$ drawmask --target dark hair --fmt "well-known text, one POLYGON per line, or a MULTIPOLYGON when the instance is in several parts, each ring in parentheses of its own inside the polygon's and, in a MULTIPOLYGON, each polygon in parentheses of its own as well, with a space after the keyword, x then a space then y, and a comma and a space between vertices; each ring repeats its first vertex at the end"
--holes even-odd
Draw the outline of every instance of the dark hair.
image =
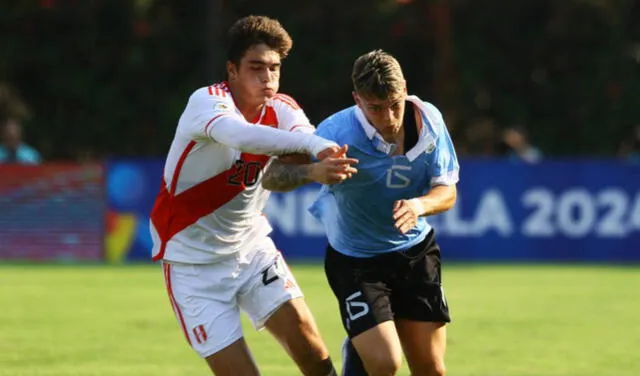
POLYGON ((399 63, 393 56, 381 50, 374 50, 357 58, 354 64, 352 74, 352 80, 355 92, 361 95, 368 96, 374 96, 380 99, 386 99, 390 94, 394 94, 402 91, 407 86, 399 63))
POLYGON ((229 43, 229 47, 227 53, 227 60, 233 62, 237 66, 247 50, 254 45, 265 44, 278 53, 281 58, 285 58, 288 54, 293 44, 291 37, 288 33, 277 20, 264 16, 259 16, 251 15, 240 19, 231 26, 228 33, 229 43))

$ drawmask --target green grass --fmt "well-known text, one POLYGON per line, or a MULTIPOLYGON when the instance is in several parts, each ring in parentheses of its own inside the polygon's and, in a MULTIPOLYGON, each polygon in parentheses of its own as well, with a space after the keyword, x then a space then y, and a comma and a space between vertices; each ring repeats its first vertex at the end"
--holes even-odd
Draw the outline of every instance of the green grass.
MULTIPOLYGON (((450 376, 565 376, 640 375, 640 268, 584 266, 470 266, 450 265, 445 270, 445 285, 454 320, 450 327, 447 365, 450 376)), ((5 265, 0 267, 0 376, 86 376, 209 375, 207 367, 188 346, 177 326, 165 293, 161 269, 157 266, 51 266, 5 265)), ((336 303, 325 281, 321 267, 316 265, 294 265, 294 270, 336 362, 340 363, 339 348, 344 334, 338 318, 336 303)), ((297 370, 267 332, 257 333, 247 326, 247 338, 264 375, 298 375, 297 370)))

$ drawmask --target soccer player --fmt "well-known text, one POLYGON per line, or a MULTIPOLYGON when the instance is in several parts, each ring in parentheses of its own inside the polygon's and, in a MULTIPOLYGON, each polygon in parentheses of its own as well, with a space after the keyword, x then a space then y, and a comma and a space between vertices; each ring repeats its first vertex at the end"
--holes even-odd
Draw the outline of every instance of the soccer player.
MULTIPOLYGON (((343 375, 396 375, 401 365, 403 349, 413 375, 443 375, 445 371, 446 323, 450 321, 449 311, 442 287, 440 249, 426 217, 449 209, 455 204, 459 167, 453 145, 441 114, 433 105, 407 93, 406 84, 399 62, 389 54, 376 50, 359 57, 354 64, 352 75, 355 105, 330 116, 319 125, 316 134, 341 144, 349 144, 349 155, 359 160, 357 175, 341 183, 324 185, 310 212, 324 224, 329 242, 326 252, 325 269, 328 281, 339 303, 343 324, 350 340, 345 343, 346 355, 343 375)), ((275 161, 261 182, 265 188, 273 190, 289 190, 300 184, 302 179, 294 180, 296 169, 301 177, 304 168, 275 161)))
POLYGON ((167 291, 178 322, 188 342, 206 361, 215 375, 259 375, 258 369, 243 338, 239 309, 245 310, 257 329, 266 328, 280 342, 304 375, 323 376, 336 374, 327 350, 295 279, 269 236, 271 227, 261 212, 270 193, 261 187, 260 179, 272 155, 295 153, 311 154, 321 161, 307 166, 304 179, 328 184, 338 183, 355 173, 354 160, 342 157, 347 149, 313 134, 314 128, 298 105, 291 97, 278 93, 281 61, 292 47, 291 38, 278 21, 263 16, 251 16, 238 20, 230 29, 227 68, 228 81, 198 89, 191 96, 181 117, 165 164, 163 182, 151 215, 151 233, 154 243, 152 260, 162 260, 167 291))

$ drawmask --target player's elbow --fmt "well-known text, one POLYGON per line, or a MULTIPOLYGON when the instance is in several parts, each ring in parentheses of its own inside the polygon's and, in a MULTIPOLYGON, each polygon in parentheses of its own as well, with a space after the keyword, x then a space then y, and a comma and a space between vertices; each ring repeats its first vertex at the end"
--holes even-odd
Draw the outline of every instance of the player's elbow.
POLYGON ((276 177, 265 175, 261 182, 262 187, 267 190, 274 192, 287 192, 291 191, 296 188, 293 187, 282 185, 276 177))
POLYGON ((457 190, 456 185, 443 185, 437 187, 441 192, 440 199, 441 197, 440 204, 440 210, 437 212, 444 212, 449 210, 453 208, 457 200, 457 190))

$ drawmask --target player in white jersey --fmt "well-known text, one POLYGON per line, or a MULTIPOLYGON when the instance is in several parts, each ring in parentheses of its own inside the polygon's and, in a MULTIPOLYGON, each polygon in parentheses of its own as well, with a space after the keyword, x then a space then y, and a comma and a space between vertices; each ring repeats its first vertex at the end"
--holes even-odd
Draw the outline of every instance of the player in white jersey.
POLYGON ((228 81, 199 89, 192 94, 181 117, 166 161, 163 183, 151 215, 151 232, 154 243, 153 260, 162 260, 167 290, 177 319, 190 345, 205 359, 215 375, 259 375, 258 370, 243 338, 240 317, 240 308, 246 312, 257 329, 267 328, 284 347, 304 375, 323 376, 336 374, 327 350, 295 279, 268 235, 272 229, 262 212, 269 194, 259 183, 272 155, 303 153, 315 156, 319 161, 306 169, 306 179, 326 184, 339 183, 357 171, 351 166, 358 161, 345 157, 346 148, 313 135, 314 129, 304 113, 291 97, 278 93, 281 58, 286 56, 292 45, 291 38, 276 20, 258 16, 249 16, 237 21, 230 29, 230 45, 227 63, 228 81))

